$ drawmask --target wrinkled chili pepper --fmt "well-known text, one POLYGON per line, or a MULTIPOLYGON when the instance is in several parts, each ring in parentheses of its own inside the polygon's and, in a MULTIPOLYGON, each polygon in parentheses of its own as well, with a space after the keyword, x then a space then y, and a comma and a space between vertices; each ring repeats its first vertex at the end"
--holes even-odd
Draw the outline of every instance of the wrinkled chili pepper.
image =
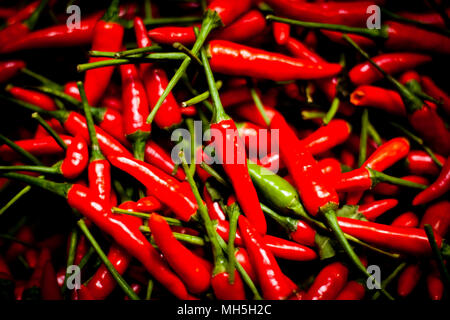
POLYGON ((413 200, 413 205, 418 205, 427 203, 433 200, 438 198, 443 195, 450 190, 450 156, 446 161, 438 177, 428 188, 417 195, 413 200))

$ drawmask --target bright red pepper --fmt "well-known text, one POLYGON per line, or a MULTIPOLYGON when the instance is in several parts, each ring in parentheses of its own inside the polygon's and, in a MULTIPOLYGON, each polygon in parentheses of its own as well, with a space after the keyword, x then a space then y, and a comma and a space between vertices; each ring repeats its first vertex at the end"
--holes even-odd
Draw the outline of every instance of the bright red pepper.
MULTIPOLYGON (((414 175, 430 175, 435 176, 439 174, 440 169, 430 156, 426 152, 419 150, 413 150, 408 153, 406 160, 407 168, 410 173, 414 175)), ((445 158, 440 155, 435 154, 436 158, 443 164, 445 162, 445 158)))
POLYGON ((436 181, 432 184, 426 189, 417 195, 413 200, 413 205, 418 205, 427 203, 433 200, 438 198, 446 193, 450 190, 450 157, 448 157, 436 181))
MULTIPOLYGON (((409 70, 427 62, 431 62, 431 56, 422 54, 401 52, 403 53, 391 53, 383 54, 373 57, 372 60, 379 66, 389 74, 394 74, 409 70)), ((368 62, 364 62, 353 67, 349 72, 350 80, 357 86, 364 85, 368 85, 379 80, 383 79, 383 75, 373 66, 368 62)))
POLYGON ((334 300, 338 296, 339 292, 343 289, 346 284, 348 275, 348 268, 339 262, 335 262, 328 265, 321 270, 317 276, 314 282, 308 290, 304 299, 307 300, 334 300))
POLYGON ((294 242, 268 235, 263 236, 263 241, 266 246, 274 256, 288 260, 297 261, 308 261, 312 260, 317 259, 317 255, 315 251, 307 247, 294 242))
POLYGON ((11 60, 7 61, 1 61, 0 64, 0 83, 6 82, 7 81, 11 78, 16 75, 19 70, 25 67, 25 62, 21 60, 11 60))
POLYGON ((278 81, 300 79, 315 79, 329 77, 338 74, 341 70, 340 64, 314 64, 308 61, 293 58, 277 53, 265 51, 261 49, 249 47, 228 41, 222 40, 214 40, 209 42, 209 54, 211 67, 213 71, 229 75, 240 76, 247 76, 278 81))
POLYGON ((361 300, 364 298, 365 292, 365 288, 364 284, 361 283, 353 280, 354 281, 349 281, 338 295, 335 300, 361 300))
POLYGON ((38 1, 33 1, 33 2, 22 8, 9 17, 8 18, 6 22, 8 26, 22 21, 30 17, 33 12, 35 11, 38 6, 40 2, 38 1))
POLYGON ((398 205, 398 200, 394 199, 382 199, 384 200, 375 201, 371 203, 359 205, 358 208, 358 212, 362 213, 369 221, 373 221, 379 216, 389 210, 393 208, 398 205))
POLYGON ((434 263, 431 264, 432 269, 430 273, 427 275, 426 279, 427 287, 430 299, 435 300, 441 300, 443 296, 444 290, 444 286, 442 280, 441 280, 439 271, 434 263))
POLYGON ((350 100, 351 103, 356 106, 367 107, 372 107, 377 109, 382 110, 394 115, 402 116, 406 116, 406 109, 402 99, 400 95, 396 91, 385 89, 380 87, 365 85, 363 85, 358 87, 351 93, 350 100))
POLYGON ((279 22, 273 22, 272 29, 273 27, 273 34, 275 41, 278 45, 284 45, 287 43, 290 36, 290 25, 285 23, 279 22))
POLYGON ((410 211, 409 211, 402 214, 395 218, 393 222, 391 224, 392 226, 401 227, 414 228, 418 226, 419 224, 419 220, 417 216, 417 215, 410 211))
POLYGON ((418 283, 422 274, 421 268, 419 264, 410 264, 404 269, 400 275, 398 280, 397 293, 402 297, 406 297, 411 293, 418 283))
POLYGON ((302 59, 306 59, 310 61, 319 64, 323 64, 327 62, 321 57, 317 54, 306 47, 303 43, 296 39, 291 37, 289 37, 286 42, 285 45, 288 50, 294 57, 302 59))
POLYGON ((45 110, 51 111, 58 109, 53 99, 46 95, 37 91, 34 91, 10 85, 8 85, 5 90, 7 91, 16 98, 35 105, 45 110))
POLYGON ((420 78, 420 82, 425 92, 430 95, 434 98, 439 99, 443 102, 442 106, 446 113, 450 115, 450 98, 447 94, 447 93, 437 86, 431 78, 427 76, 421 76, 420 78))
POLYGON ((420 227, 423 228, 425 224, 429 224, 436 233, 443 237, 445 236, 450 226, 450 217, 448 213, 450 212, 450 202, 445 200, 438 202, 431 205, 427 208, 420 222, 420 227))

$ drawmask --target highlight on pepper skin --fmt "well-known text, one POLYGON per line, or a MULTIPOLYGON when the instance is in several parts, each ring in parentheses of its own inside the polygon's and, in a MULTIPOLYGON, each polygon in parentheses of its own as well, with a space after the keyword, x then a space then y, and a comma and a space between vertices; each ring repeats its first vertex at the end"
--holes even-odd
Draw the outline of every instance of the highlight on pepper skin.
MULTIPOLYGON (((450 6, 444 1, 367 1, 219 0, 159 1, 109 0, 92 2, 44 0, 4 1, 0 5, 0 97, 3 113, 0 119, 0 301, 27 300, 172 300, 263 300, 261 307, 273 300, 344 300, 417 301, 444 300, 449 297, 450 155, 450 101, 444 67, 450 55, 450 6)), ((211 309, 200 309, 205 314, 213 316, 211 309)), ((186 304, 179 312, 190 314, 186 304)))

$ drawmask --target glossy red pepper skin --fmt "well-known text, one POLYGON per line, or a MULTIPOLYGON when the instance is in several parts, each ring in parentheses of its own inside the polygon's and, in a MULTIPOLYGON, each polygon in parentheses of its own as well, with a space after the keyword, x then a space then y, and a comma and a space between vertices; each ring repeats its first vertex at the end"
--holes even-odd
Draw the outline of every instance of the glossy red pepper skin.
POLYGON ((395 91, 386 89, 379 87, 367 85, 361 85, 352 92, 350 97, 350 101, 353 105, 361 107, 372 107, 377 109, 382 110, 390 114, 401 116, 406 116, 406 109, 403 101, 400 95, 395 91))
POLYGON ((196 213, 198 207, 192 195, 187 195, 187 190, 181 186, 180 182, 154 166, 133 158, 109 156, 108 159, 112 165, 126 172, 134 177, 139 181, 146 186, 147 190, 153 193, 152 195, 173 211, 182 221, 189 221, 192 216, 196 213))
POLYGON ((444 286, 442 280, 441 280, 439 271, 435 263, 431 264, 432 269, 430 273, 427 275, 426 279, 427 287, 430 299, 433 300, 440 300, 443 298, 444 290, 444 286))
POLYGON ((383 199, 366 204, 362 204, 358 206, 358 212, 363 214, 369 221, 373 221, 382 214, 391 209, 397 206, 398 202, 398 200, 394 199, 383 199))
POLYGON ((153 196, 149 196, 141 198, 136 202, 136 210, 140 212, 145 212, 150 213, 161 210, 164 206, 153 196))
MULTIPOLYGON (((409 172, 414 175, 427 175, 438 176, 440 169, 433 160, 426 152, 419 150, 413 150, 408 153, 406 160, 406 165, 409 172)), ((436 158, 443 164, 445 162, 445 158, 440 155, 435 154, 436 158)))
POLYGON ((85 140, 81 136, 76 136, 70 146, 67 148, 66 155, 61 165, 60 169, 63 176, 69 179, 73 179, 79 176, 86 168, 88 164, 89 160, 89 154, 88 147, 85 140))
POLYGON ((341 174, 341 165, 339 161, 334 158, 325 158, 319 161, 318 161, 317 165, 321 171, 323 175, 325 175, 329 181, 333 184, 334 184, 338 181, 339 181, 341 174))
POLYGON ((384 143, 373 152, 370 156, 364 163, 363 167, 368 167, 374 170, 379 171, 383 171, 391 166, 403 158, 406 157, 410 149, 410 145, 409 141, 405 138, 401 137, 397 137, 390 140, 384 143))
POLYGON ((233 22, 235 20, 242 14, 249 10, 252 4, 252 0, 212 0, 208 5, 207 9, 217 12, 223 25, 226 26, 233 22))
POLYGON ((268 235, 263 236, 263 240, 266 246, 275 257, 282 258, 287 260, 298 261, 308 261, 312 260, 317 259, 317 255, 315 251, 305 246, 280 238, 268 235))
POLYGON ((301 140, 301 141, 310 152, 315 155, 322 153, 331 149, 336 146, 341 144, 346 141, 349 137, 351 132, 351 126, 346 120, 336 119, 329 122, 328 125, 319 128, 305 138, 301 140))
MULTIPOLYGON (((162 170, 166 173, 172 175, 175 169, 175 165, 170 155, 161 147, 157 143, 152 140, 148 140, 146 144, 145 153, 145 161, 157 167, 162 170)), ((173 176, 177 178, 178 180, 183 181, 185 180, 185 175, 184 171, 179 167, 175 172, 177 172, 173 176)))
POLYGON ((425 224, 429 224, 436 233, 443 237, 447 234, 450 226, 450 217, 448 213, 450 210, 450 202, 445 200, 438 202, 431 205, 427 208, 420 222, 420 227, 423 228, 425 224))
POLYGON ((184 285, 181 281, 169 268, 163 261, 160 256, 144 236, 139 229, 142 224, 141 219, 130 216, 112 214, 104 204, 92 195, 88 189, 79 185, 75 184, 69 190, 67 194, 67 200, 70 206, 80 211, 84 216, 90 220, 101 229, 113 237, 116 242, 132 256, 136 258, 141 262, 151 275, 177 297, 181 299, 186 299, 188 294, 184 285))
POLYGON ((132 64, 120 65, 120 71, 122 78, 122 95, 124 131, 127 136, 131 136, 139 132, 150 134, 151 128, 150 124, 146 123, 146 119, 149 113, 149 105, 143 84, 140 79, 137 68, 132 64))
POLYGON ((266 51, 256 48, 249 47, 232 42, 223 40, 214 40, 209 42, 209 54, 211 67, 213 71, 228 75, 241 76, 246 76, 277 81, 300 79, 315 79, 329 77, 338 74, 341 70, 341 66, 337 64, 314 64, 308 61, 289 57, 281 54, 266 51))
POLYGON ((406 297, 411 293, 418 283, 422 274, 421 268, 419 264, 410 264, 403 270, 398 279, 397 292, 401 297, 406 297))
MULTIPOLYGON (((422 54, 403 52, 401 53, 391 53, 383 54, 373 57, 372 60, 379 66, 389 74, 394 74, 409 70, 432 60, 431 56, 422 54)), ((379 80, 383 79, 383 75, 368 62, 364 62, 353 67, 349 72, 350 80, 357 86, 364 85, 368 85, 379 80)))
POLYGON ((174 237, 169 225, 162 217, 157 214, 152 214, 149 220, 149 225, 153 238, 169 264, 180 277, 186 285, 189 291, 193 293, 200 293, 206 291, 211 284, 211 274, 199 257, 194 254, 185 247, 177 240, 174 237))
MULTIPOLYGON (((38 156, 51 155, 55 155, 62 154, 64 151, 51 136, 41 137, 42 138, 20 140, 14 141, 17 145, 34 155, 38 156)), ((8 146, 4 145, 0 147, 0 157, 6 161, 10 161, 14 159, 18 159, 16 153, 8 146)), ((70 146, 75 138, 65 135, 60 136, 67 145, 70 146)))
MULTIPOLYGON (((93 33, 92 46, 90 50, 115 52, 119 51, 122 45, 122 40, 124 32, 124 27, 115 22, 108 22, 103 20, 99 20, 94 27, 93 33)), ((90 105, 96 106, 105 92, 110 80, 112 74, 114 70, 114 67, 105 67, 86 71, 84 83, 87 98, 90 105)), ((109 58, 90 57, 89 63, 105 60, 109 58)))
POLYGON ((213 289, 216 298, 220 300, 245 300, 246 296, 245 295, 245 291, 243 283, 239 274, 235 269, 234 281, 233 285, 229 283, 229 274, 226 272, 222 272, 218 274, 213 276, 211 280, 211 285, 213 289))
POLYGON ((401 227, 412 228, 416 228, 419 224, 419 220, 417 216, 413 212, 409 211, 398 216, 391 224, 392 226, 401 227))
POLYGON ((39 107, 45 110, 50 111, 57 110, 57 107, 54 101, 48 96, 42 93, 18 87, 12 86, 8 86, 6 89, 11 95, 20 100, 30 103, 39 107))
POLYGON ((17 12, 16 8, 0 8, 0 18, 3 19, 8 19, 13 18, 17 15, 18 11, 17 12))
POLYGON ((232 119, 225 119, 211 125, 211 132, 214 137, 214 142, 216 155, 231 183, 235 192, 238 202, 243 212, 261 234, 265 234, 267 229, 265 217, 261 209, 257 193, 249 175, 248 171, 244 144, 238 135, 238 131, 232 119))
POLYGON ((0 31, 0 47, 2 47, 7 44, 13 42, 22 37, 26 36, 30 31, 29 27, 25 24, 20 22, 18 22, 8 26, 1 30, 0 31))
POLYGON ((384 43, 384 48, 391 50, 425 51, 429 52, 433 52, 441 54, 450 54, 450 40, 444 35, 422 29, 411 25, 390 21, 387 28, 388 38, 384 43))
MULTIPOLYGON (((431 249, 425 231, 422 229, 397 227, 371 222, 362 221, 350 218, 338 217, 338 222, 343 232, 351 235, 361 240, 383 248, 405 253, 416 256, 431 255, 431 249)), ((437 234, 435 234, 437 244, 440 248, 443 239, 437 234)))
MULTIPOLYGON (((445 24, 440 14, 436 12, 422 12, 418 13, 414 12, 401 12, 398 14, 406 18, 418 21, 438 27, 445 28, 445 24)), ((448 8, 446 11, 448 16, 449 11, 448 8)))
POLYGON ((89 187, 92 192, 100 199, 106 203, 110 204, 111 198, 111 167, 108 161, 104 159, 95 159, 90 162, 88 166, 88 175, 89 187))
POLYGON ((39 48, 71 47, 89 44, 93 38, 94 30, 97 20, 101 17, 102 13, 100 13, 86 19, 82 19, 80 28, 67 28, 66 24, 59 25, 46 28, 31 32, 23 37, 0 48, 0 52, 5 53, 10 53, 21 50, 25 50, 39 48))
POLYGON ((287 42, 290 36, 290 25, 285 23, 279 22, 273 22, 272 28, 275 41, 278 45, 285 45, 287 42))
POLYGON ((354 2, 350 1, 344 2, 309 3, 301 1, 299 2, 287 0, 268 0, 267 3, 274 9, 277 14, 294 19, 305 21, 329 23, 332 24, 342 24, 352 26, 364 26, 367 18, 367 7, 374 3, 363 1, 354 2))
POLYGON ((333 300, 337 297, 339 293, 344 287, 347 281, 348 273, 348 268, 339 262, 335 262, 328 265, 321 270, 317 276, 314 282, 308 290, 304 299, 307 300, 333 300))
POLYGON ((296 39, 292 37, 289 37, 286 42, 285 45, 287 49, 294 57, 302 59, 306 59, 314 63, 323 64, 327 62, 321 57, 319 55, 312 51, 308 48, 303 43, 296 39))
POLYGON ((19 70, 25 67, 25 62, 21 60, 11 60, 7 61, 1 61, 0 64, 0 83, 6 82, 7 81, 11 78, 16 75, 19 70))
POLYGON ((247 251, 245 248, 239 247, 235 252, 236 261, 238 261, 244 269, 255 284, 257 284, 257 280, 256 271, 255 271, 253 266, 250 261, 247 251))
POLYGON ((293 292, 291 284, 287 281, 287 277, 283 274, 274 257, 267 248, 260 236, 252 226, 247 218, 241 215, 238 219, 238 225, 252 264, 255 268, 258 279, 258 282, 262 290, 264 299, 279 300, 288 298, 293 292))
POLYGON ((450 190, 450 157, 448 157, 437 179, 428 188, 424 190, 415 197, 413 201, 413 205, 418 205, 427 203, 433 200, 438 198, 446 193, 450 190))
POLYGON ((250 102, 252 101, 252 97, 249 89, 240 87, 234 88, 233 86, 233 88, 221 90, 219 93, 222 104, 225 108, 242 103, 246 102, 250 102))
POLYGON ((359 282, 357 281, 349 281, 338 295, 335 300, 361 300, 364 298, 365 292, 365 286, 359 282))
POLYGON ((428 76, 421 76, 420 79, 420 83, 422 86, 425 92, 431 96, 437 99, 439 99, 443 102, 442 107, 447 114, 450 114, 450 98, 447 93, 437 86, 432 79, 428 76))
POLYGON ((226 221, 227 219, 226 215, 223 211, 221 206, 219 202, 213 200, 206 186, 205 186, 203 190, 203 198, 207 207, 209 216, 213 220, 217 220, 226 221))

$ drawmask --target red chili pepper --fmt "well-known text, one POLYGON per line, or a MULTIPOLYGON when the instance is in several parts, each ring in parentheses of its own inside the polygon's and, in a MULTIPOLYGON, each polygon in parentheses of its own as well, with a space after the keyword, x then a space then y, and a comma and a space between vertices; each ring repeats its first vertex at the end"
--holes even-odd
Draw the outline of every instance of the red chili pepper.
POLYGON ((62 163, 61 162, 60 170, 64 177, 69 179, 73 179, 79 176, 84 170, 87 166, 89 159, 88 147, 84 139, 79 136, 75 136, 73 141, 66 151, 66 155, 62 163))
POLYGON ((43 268, 40 286, 41 290, 41 295, 43 300, 63 300, 60 289, 58 285, 57 280, 56 273, 52 264, 51 261, 47 261, 43 268))
POLYGON ((153 238, 169 264, 181 278, 192 293, 200 293, 206 291, 209 287, 211 283, 211 275, 209 270, 205 268, 204 263, 200 261, 200 258, 195 255, 180 243, 173 235, 168 223, 160 216, 156 214, 152 214, 149 220, 149 226, 151 230, 153 238))
POLYGON ((213 200, 205 184, 203 191, 203 197, 208 210, 209 217, 213 220, 220 220, 225 222, 227 219, 225 214, 222 209, 222 208, 219 202, 213 200))
POLYGON ((421 268, 419 264, 410 264, 404 269, 400 275, 398 280, 397 293, 402 297, 406 297, 411 293, 418 283, 420 279, 422 273, 421 268))
POLYGON ((320 22, 334 24, 342 24, 352 26, 365 26, 367 18, 367 8, 374 3, 364 1, 352 2, 353 1, 342 2, 310 3, 301 1, 299 2, 288 0, 268 0, 267 2, 275 11, 277 13, 290 18, 299 20, 315 22, 320 22))
POLYGON ((18 12, 17 8, 12 8, 13 7, 9 8, 0 8, 0 18, 3 19, 8 19, 13 17, 18 14, 16 13, 18 12))
POLYGON ((349 281, 338 295, 335 300, 361 300, 364 298, 365 292, 365 287, 362 283, 352 280, 354 281, 349 281))
MULTIPOLYGON (((18 242, 13 242, 6 251, 5 253, 5 257, 6 261, 11 261, 17 257, 22 254, 27 250, 26 246, 18 242)), ((16 239, 22 242, 33 244, 35 240, 34 235, 30 227, 26 225, 22 226, 24 227, 21 227, 15 236, 16 239)))
MULTIPOLYGON (((438 27, 445 28, 445 24, 440 14, 436 12, 422 12, 418 13, 414 12, 400 12, 399 15, 406 18, 418 21, 438 27)), ((448 16, 450 10, 446 10, 448 16)))
POLYGON ((436 181, 427 188, 416 196, 413 201, 413 205, 419 205, 427 203, 433 200, 438 198, 443 195, 450 190, 450 157, 448 157, 436 181))
POLYGON ((421 76, 420 78, 420 82, 425 92, 433 97, 437 99, 439 99, 443 102, 442 106, 446 113, 450 115, 450 97, 443 90, 438 87, 430 77, 426 76, 421 76))
POLYGON ((445 236, 450 226, 450 217, 448 213, 450 209, 450 202, 445 200, 433 204, 428 207, 425 212, 420 222, 420 227, 423 228, 425 224, 429 224, 436 233, 443 237, 445 236))
POLYGON ((53 99, 46 95, 42 93, 35 91, 29 90, 22 88, 9 85, 4 89, 16 98, 35 105, 45 110, 51 111, 58 109, 53 99))
POLYGON ((248 11, 251 7, 252 1, 248 0, 212 0, 208 5, 208 10, 211 10, 217 12, 223 25, 226 26, 233 22, 235 20, 242 14, 248 11))
POLYGON ((33 2, 24 7, 19 10, 13 15, 9 17, 8 18, 6 22, 8 26, 22 21, 30 17, 33 12, 35 11, 38 6, 40 2, 41 1, 33 1, 33 2))
MULTIPOLYGON (((391 53, 383 54, 373 57, 372 60, 379 66, 389 74, 394 74, 409 70, 427 62, 431 62, 431 56, 422 54, 412 53, 403 53, 391 53)), ((364 62, 353 67, 349 72, 350 79, 356 86, 364 85, 368 85, 379 80, 383 79, 383 75, 374 67, 368 62, 364 62)))
POLYGON ((0 254, 0 279, 12 279, 12 275, 10 270, 6 262, 2 256, 0 254))
POLYGON ((132 158, 110 156, 108 159, 112 165, 126 172, 134 177, 143 184, 145 185, 148 191, 166 206, 172 210, 178 217, 184 221, 189 221, 196 212, 198 206, 193 200, 193 195, 187 195, 187 190, 181 186, 181 183, 159 169, 151 165, 132 158))
POLYGON ((250 261, 247 251, 245 248, 239 247, 235 252, 236 261, 239 262, 251 279, 256 285, 257 282, 257 278, 256 273, 253 266, 250 261))
POLYGON ((291 285, 287 280, 285 276, 280 269, 272 253, 268 250, 261 237, 255 229, 245 217, 241 215, 238 220, 239 228, 251 261, 255 268, 259 283, 263 293, 264 298, 274 300, 287 299, 294 291, 291 285))
POLYGON ((263 236, 263 241, 266 246, 274 256, 288 260, 299 261, 308 261, 312 260, 317 259, 317 255, 315 251, 305 246, 280 238, 268 235, 263 236))
MULTIPOLYGON (((51 261, 50 251, 46 248, 41 249, 41 250, 39 254, 38 263, 32 274, 30 278, 27 282, 24 289, 23 295, 27 295, 30 289, 33 290, 37 288, 41 289, 41 281, 45 265, 49 262, 51 261)), ((56 276, 54 280, 56 281, 56 276)))
POLYGON ((373 221, 382 214, 389 210, 393 208, 398 205, 398 200, 394 199, 382 199, 384 200, 375 201, 371 203, 359 205, 358 208, 358 212, 363 214, 369 221, 373 221))
MULTIPOLYGON (((372 191, 377 194, 381 195, 390 196, 394 196, 400 194, 401 190, 399 186, 383 182, 380 182, 373 187, 372 191)), ((424 185, 429 185, 429 180, 421 176, 409 175, 411 176, 407 176, 401 177, 401 179, 415 183, 421 184, 424 185)))
POLYGON ((373 107, 387 112, 388 113, 401 116, 406 116, 406 109, 402 99, 400 95, 395 91, 386 89, 379 87, 366 85, 362 85, 357 88, 351 93, 350 100, 351 103, 356 106, 367 107, 373 107))
POLYGON ((223 40, 214 40, 209 42, 209 54, 211 67, 213 71, 229 75, 240 76, 247 76, 278 81, 298 79, 315 79, 329 77, 338 74, 341 70, 340 64, 312 64, 311 62, 293 58, 284 55, 246 46, 223 40))
MULTIPOLYGON (((427 255, 431 254, 431 249, 425 231, 422 229, 397 227, 371 222, 362 221, 350 218, 338 217, 339 225, 344 232, 366 242, 382 248, 389 249, 417 256, 427 255)), ((437 244, 440 248, 443 239, 437 234, 435 234, 437 244)))
POLYGON ((441 300, 443 296, 444 290, 444 286, 442 280, 441 280, 439 271, 437 268, 435 263, 431 263, 432 271, 427 275, 426 279, 427 287, 430 299, 435 300, 441 300))
POLYGON ((363 164, 364 167, 368 167, 374 170, 383 171, 391 166, 407 155, 410 149, 410 144, 407 139, 402 137, 397 137, 399 138, 394 138, 384 143, 379 147, 376 150, 363 164))
POLYGON ((317 165, 320 169, 323 175, 325 175, 330 182, 334 184, 338 181, 339 181, 341 174, 341 165, 337 159, 333 158, 325 158, 319 161, 318 161, 317 165))
MULTIPOLYGON (((407 169, 410 173, 414 175, 430 175, 435 176, 439 174, 440 169, 433 160, 426 152, 419 150, 413 150, 408 153, 406 160, 407 169)), ((436 158, 442 163, 445 163, 445 158, 440 155, 435 154, 436 158)))
POLYGON ((248 102, 252 101, 252 97, 248 88, 244 87, 236 87, 238 88, 234 88, 226 89, 220 92, 220 97, 222 104, 224 108, 228 108, 228 107, 246 102, 248 102))
POLYGON ((275 41, 278 45, 283 45, 287 44, 288 41, 290 36, 290 25, 285 23, 277 22, 273 22, 272 29, 273 27, 273 34, 275 41))
MULTIPOLYGON (((93 37, 91 50, 100 51, 107 51, 114 52, 119 51, 122 45, 122 40, 124 32, 123 26, 116 22, 118 11, 118 0, 113 0, 111 4, 103 17, 96 24, 93 31, 93 37)), ((84 83, 85 85, 86 95, 90 105, 95 106, 97 105, 104 93, 109 83, 114 67, 105 67, 86 71, 84 83)), ((109 58, 90 57, 89 63, 105 60, 109 58)))
POLYGON ((286 42, 285 45, 287 49, 294 57, 302 59, 306 59, 310 61, 318 64, 322 64, 327 63, 324 59, 317 54, 306 47, 303 43, 296 39, 291 37, 289 37, 286 42))
POLYGON ((21 60, 11 60, 7 61, 1 61, 0 64, 0 83, 6 82, 7 81, 11 78, 16 75, 19 70, 25 67, 25 62, 21 60))
POLYGON ((22 50, 41 48, 66 47, 71 47, 83 45, 86 45, 92 42, 94 32, 94 28, 98 20, 102 15, 102 13, 98 13, 88 18, 82 20, 80 24, 80 28, 68 28, 66 23, 46 28, 31 32, 17 40, 6 45, 0 48, 0 52, 5 53, 10 53, 22 50))
MULTIPOLYGON (((349 37, 356 43, 361 47, 366 48, 371 48, 376 47, 376 42, 369 38, 360 35, 352 34, 348 34, 349 37)), ((342 39, 343 33, 329 30, 320 30, 320 32, 326 36, 326 37, 332 41, 341 45, 343 45, 348 46, 348 42, 346 42, 343 38, 342 39)))
POLYGON ((392 226, 401 227, 412 228, 416 228, 419 224, 419 220, 417 216, 413 212, 409 211, 398 216, 391 224, 392 226))
POLYGON ((348 268, 339 262, 335 262, 328 265, 321 270, 317 276, 314 282, 309 289, 306 294, 304 298, 306 300, 333 300, 337 297, 339 293, 344 287, 347 281, 348 273, 348 268))
POLYGON ((163 206, 156 197, 152 196, 149 196, 141 198, 136 202, 136 209, 137 211, 142 212, 152 213, 156 211, 160 210, 164 207, 163 206))

